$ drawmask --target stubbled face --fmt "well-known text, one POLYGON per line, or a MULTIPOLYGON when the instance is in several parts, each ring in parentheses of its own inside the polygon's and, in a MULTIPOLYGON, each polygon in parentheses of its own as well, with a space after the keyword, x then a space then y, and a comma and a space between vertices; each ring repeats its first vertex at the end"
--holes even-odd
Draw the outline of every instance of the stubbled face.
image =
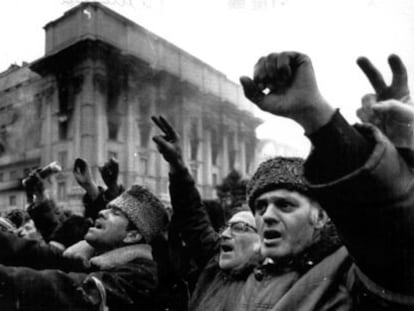
POLYGON ((313 242, 316 228, 324 222, 317 220, 320 211, 315 203, 300 193, 283 189, 279 189, 264 193, 257 198, 254 203, 254 213, 261 241, 261 252, 262 256, 277 259, 293 256, 301 252, 313 242))
POLYGON ((34 220, 29 220, 20 227, 16 232, 18 236, 26 239, 33 240, 41 241, 43 240, 41 235, 40 234, 37 230, 33 221, 34 220))
POLYGON ((254 217, 252 213, 248 211, 243 211, 234 214, 228 222, 230 226, 226 226, 224 230, 221 234, 221 246, 219 258, 219 265, 222 270, 239 270, 257 258, 257 260, 260 246, 259 236, 255 230, 256 226, 254 217))
POLYGON ((94 226, 89 228, 89 229, 85 236, 85 239, 89 244, 98 249, 107 250, 113 249, 120 246, 123 242, 127 234, 128 229, 129 221, 125 214, 117 207, 110 207, 106 209, 99 212, 99 215, 95 222, 94 226))

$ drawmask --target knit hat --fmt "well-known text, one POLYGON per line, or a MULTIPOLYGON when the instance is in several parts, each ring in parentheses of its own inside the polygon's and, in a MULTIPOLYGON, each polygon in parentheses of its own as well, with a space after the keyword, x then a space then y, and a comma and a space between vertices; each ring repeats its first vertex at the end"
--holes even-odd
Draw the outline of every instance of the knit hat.
POLYGON ((168 217, 166 209, 160 200, 147 189, 138 185, 132 185, 129 189, 113 200, 108 203, 108 207, 115 206, 125 213, 128 218, 136 227, 144 237, 147 243, 151 243, 156 237, 162 234, 166 230, 168 222, 168 217))
POLYGON ((247 186, 247 194, 249 207, 253 210, 253 207, 255 199, 265 192, 282 188, 293 191, 297 191, 304 194, 308 194, 308 188, 303 173, 303 169, 304 159, 293 157, 275 157, 260 164, 260 165, 250 180, 247 186))

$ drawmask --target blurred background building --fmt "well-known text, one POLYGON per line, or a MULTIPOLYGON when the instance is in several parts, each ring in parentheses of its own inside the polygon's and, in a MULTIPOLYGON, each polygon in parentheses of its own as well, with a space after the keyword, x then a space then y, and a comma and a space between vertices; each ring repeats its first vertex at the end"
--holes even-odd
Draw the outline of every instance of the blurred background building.
POLYGON ((25 197, 20 180, 34 168, 43 166, 57 160, 63 168, 62 172, 56 175, 51 189, 52 195, 67 208, 78 210, 80 206, 80 197, 83 193, 72 176, 72 164, 77 157, 85 158, 91 166, 95 179, 101 184, 98 168, 112 156, 120 162, 120 182, 126 186, 137 183, 146 185, 164 200, 168 202, 168 167, 162 159, 150 138, 159 132, 150 121, 150 115, 164 115, 181 134, 186 162, 190 167, 204 198, 215 198, 215 186, 233 169, 247 177, 256 168, 258 143, 254 130, 262 122, 252 114, 252 107, 243 96, 240 86, 231 81, 223 74, 200 60, 97 2, 83 2, 44 27, 46 33, 45 54, 41 59, 19 65, 11 65, 8 70, 0 74, 0 210, 25 206, 25 197))

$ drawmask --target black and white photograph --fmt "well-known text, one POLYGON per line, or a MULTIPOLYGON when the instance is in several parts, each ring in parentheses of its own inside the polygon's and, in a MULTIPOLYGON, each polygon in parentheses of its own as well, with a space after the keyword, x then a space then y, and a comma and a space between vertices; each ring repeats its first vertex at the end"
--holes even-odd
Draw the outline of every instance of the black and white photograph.
POLYGON ((411 97, 414 72, 414 0, 113 0, 91 1, 74 0, 8 1, 0 2, 0 294, 0 311, 84 311, 414 311, 414 101, 411 97))

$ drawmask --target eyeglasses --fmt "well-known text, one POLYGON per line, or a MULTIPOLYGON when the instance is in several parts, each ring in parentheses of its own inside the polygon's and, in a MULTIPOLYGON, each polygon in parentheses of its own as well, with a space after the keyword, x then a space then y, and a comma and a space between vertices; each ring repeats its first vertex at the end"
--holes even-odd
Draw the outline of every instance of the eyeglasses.
POLYGON ((243 234, 249 232, 253 232, 257 233, 257 229, 247 223, 240 221, 238 222, 228 223, 220 229, 219 233, 222 234, 226 229, 230 228, 230 233, 235 235, 239 234, 243 234))

